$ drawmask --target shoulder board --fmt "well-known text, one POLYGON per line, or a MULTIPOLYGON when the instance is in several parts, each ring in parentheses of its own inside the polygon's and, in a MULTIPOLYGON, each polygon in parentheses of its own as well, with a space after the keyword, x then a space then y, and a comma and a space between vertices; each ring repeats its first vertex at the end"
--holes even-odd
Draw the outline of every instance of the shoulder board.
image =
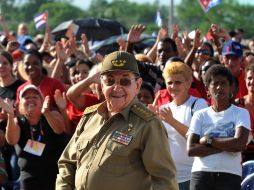
POLYGON ((89 114, 97 110, 97 108, 102 104, 100 103, 98 104, 97 104, 87 107, 86 108, 83 113, 83 115, 89 114))
POLYGON ((153 112, 146 108, 146 106, 141 103, 136 103, 138 104, 134 104, 131 108, 131 111, 143 119, 147 121, 148 121, 155 117, 155 114, 153 112))

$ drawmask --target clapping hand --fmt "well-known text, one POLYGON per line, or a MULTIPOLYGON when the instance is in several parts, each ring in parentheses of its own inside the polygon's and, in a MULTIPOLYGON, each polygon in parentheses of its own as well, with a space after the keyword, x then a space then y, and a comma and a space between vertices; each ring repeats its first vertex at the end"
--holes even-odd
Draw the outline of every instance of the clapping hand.
POLYGON ((46 96, 44 100, 43 105, 41 111, 42 114, 44 114, 49 111, 50 111, 50 97, 48 96, 46 96))
POLYGON ((6 98, 5 100, 1 98, 0 99, 0 106, 2 109, 1 115, 2 117, 4 113, 5 114, 4 112, 8 113, 6 114, 14 115, 14 110, 15 110, 13 105, 13 101, 9 100, 11 99, 6 98))
POLYGON ((65 92, 62 92, 58 89, 56 89, 54 95, 54 99, 57 105, 60 110, 65 110, 67 105, 67 101, 66 97, 65 92))

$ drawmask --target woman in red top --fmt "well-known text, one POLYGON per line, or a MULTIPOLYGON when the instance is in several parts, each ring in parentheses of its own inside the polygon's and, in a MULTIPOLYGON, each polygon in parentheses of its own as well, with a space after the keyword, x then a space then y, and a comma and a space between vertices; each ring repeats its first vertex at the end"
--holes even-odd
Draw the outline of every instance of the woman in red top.
POLYGON ((239 106, 246 108, 249 112, 250 113, 251 125, 251 131, 249 139, 251 139, 250 143, 248 144, 246 148, 243 152, 242 154, 243 156, 243 162, 249 160, 253 160, 254 158, 254 144, 253 140, 254 136, 254 64, 250 64, 246 69, 245 79, 246 85, 248 92, 248 94, 236 100, 239 106))

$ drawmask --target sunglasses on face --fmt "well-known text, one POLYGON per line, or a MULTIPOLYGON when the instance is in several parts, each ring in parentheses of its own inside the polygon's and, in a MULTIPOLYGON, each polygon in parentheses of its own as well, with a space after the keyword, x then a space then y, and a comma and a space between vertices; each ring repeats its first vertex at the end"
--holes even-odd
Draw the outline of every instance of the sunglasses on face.
POLYGON ((199 49, 195 52, 198 54, 206 55, 210 55, 210 54, 209 50, 205 49, 199 49))
POLYGON ((133 81, 138 79, 136 78, 131 78, 133 79, 127 78, 122 78, 118 80, 115 79, 111 77, 101 77, 101 78, 106 86, 112 86, 116 84, 118 84, 122 86, 130 86, 132 82, 133 81))

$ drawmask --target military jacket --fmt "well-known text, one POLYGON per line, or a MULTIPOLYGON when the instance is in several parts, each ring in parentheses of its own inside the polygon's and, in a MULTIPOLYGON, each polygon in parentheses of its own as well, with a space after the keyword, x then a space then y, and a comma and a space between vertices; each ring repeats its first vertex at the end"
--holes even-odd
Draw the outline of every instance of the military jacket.
POLYGON ((167 140, 167 135, 163 125, 159 119, 135 98, 130 105, 121 112, 107 119, 105 112, 107 114, 106 102, 86 109, 84 115, 81 120, 75 133, 63 153, 58 163, 59 169, 56 185, 56 190, 72 190, 70 189, 84 190, 174 190, 178 189, 176 178, 175 166, 171 158, 167 140))

